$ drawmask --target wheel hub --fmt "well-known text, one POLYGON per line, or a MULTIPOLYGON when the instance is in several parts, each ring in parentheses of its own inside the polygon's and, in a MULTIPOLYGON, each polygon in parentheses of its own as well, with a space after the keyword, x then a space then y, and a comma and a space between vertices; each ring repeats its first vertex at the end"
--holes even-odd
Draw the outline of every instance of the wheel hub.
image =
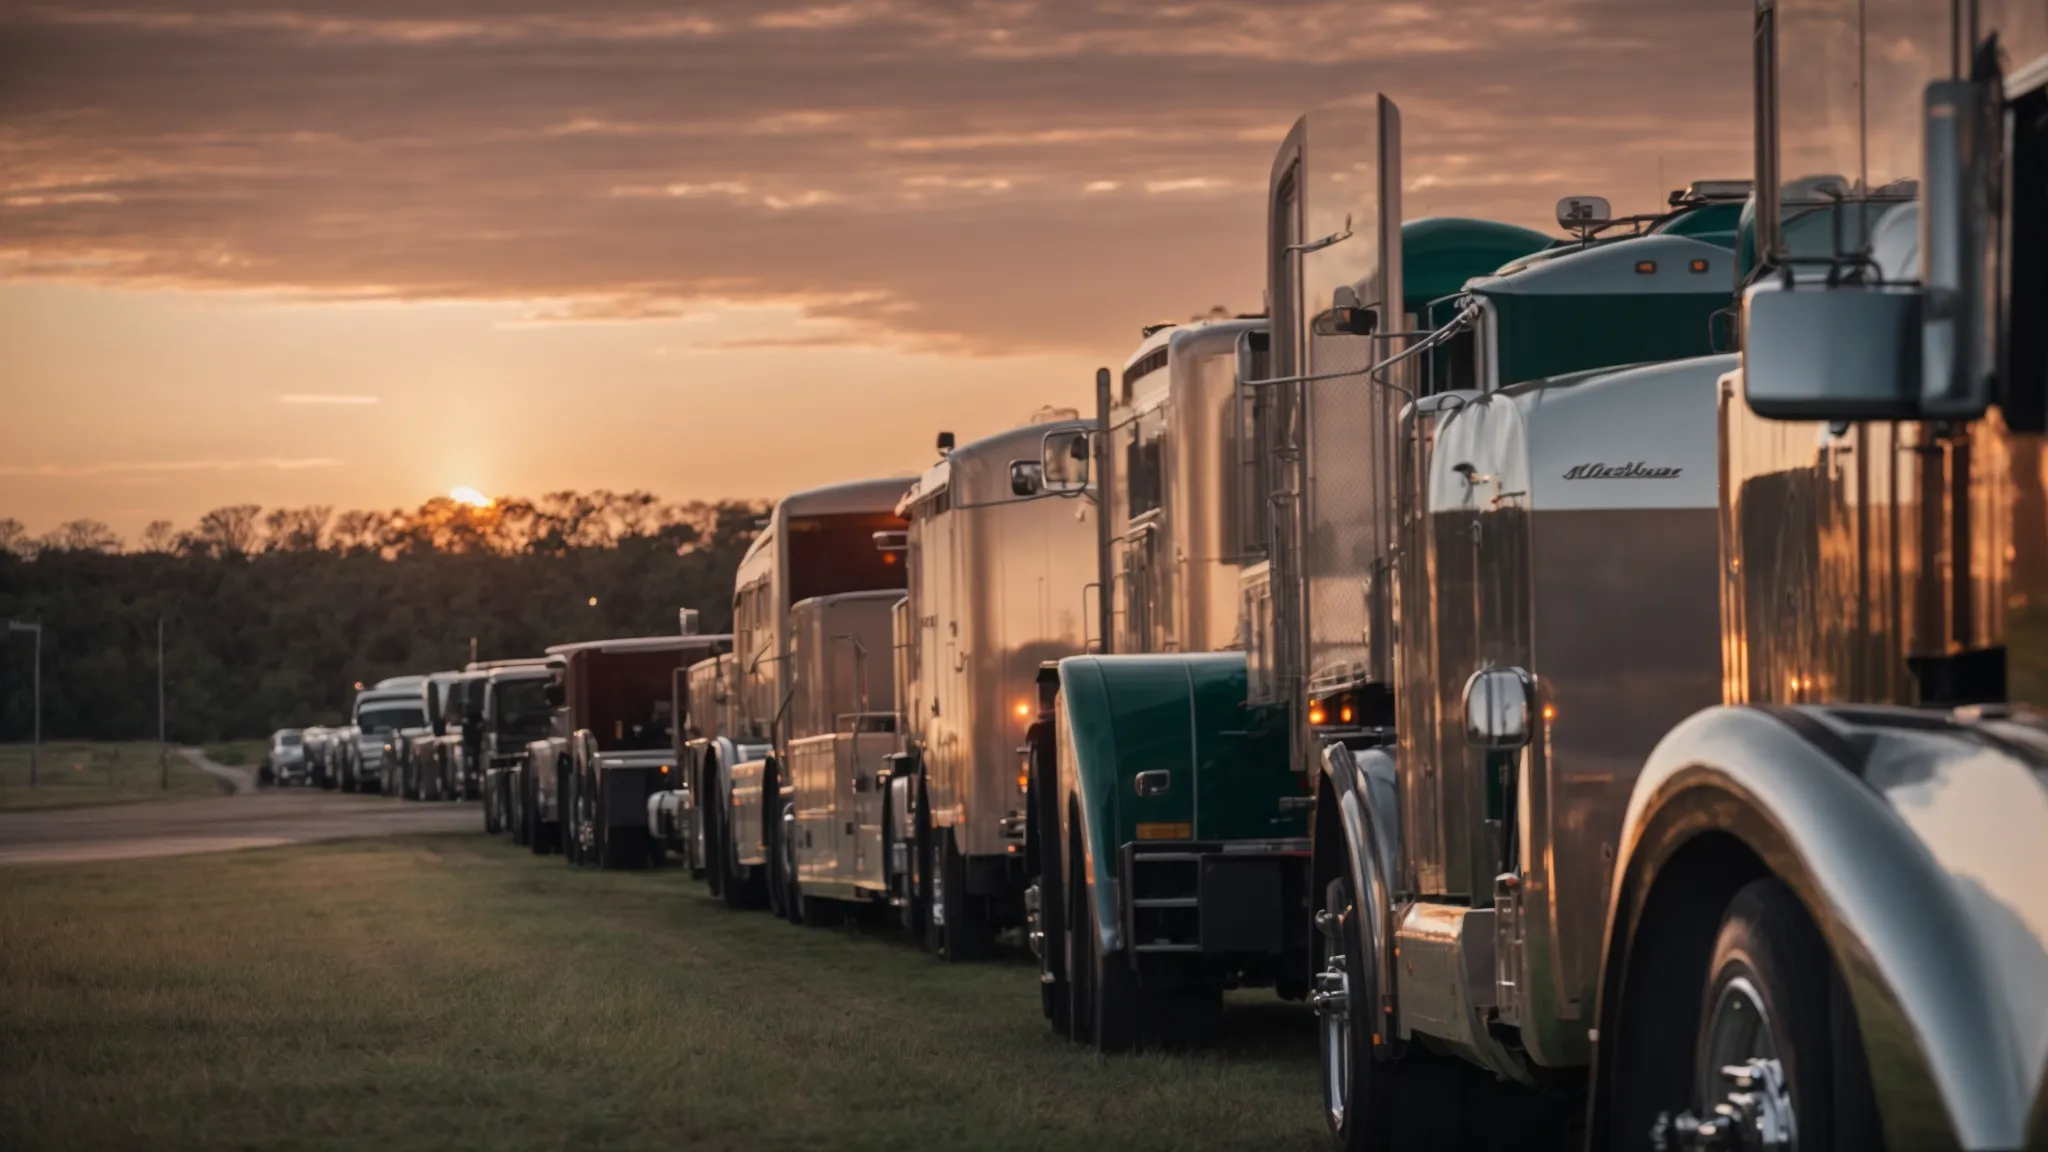
POLYGON ((1651 1134, 1654 1149, 1723 1150, 1747 1152, 1789 1152, 1797 1145, 1797 1130, 1790 1086, 1776 1046, 1773 1025, 1756 986, 1740 974, 1727 980, 1716 994, 1697 1058, 1701 1076, 1693 1096, 1698 1112, 1660 1114, 1651 1134))

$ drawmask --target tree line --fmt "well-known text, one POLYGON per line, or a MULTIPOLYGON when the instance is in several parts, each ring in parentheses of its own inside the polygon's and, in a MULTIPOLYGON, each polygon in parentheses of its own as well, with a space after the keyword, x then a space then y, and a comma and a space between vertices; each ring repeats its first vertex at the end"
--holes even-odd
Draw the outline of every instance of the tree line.
MULTIPOLYGON (((679 607, 698 608, 706 631, 728 629, 733 574, 766 508, 748 502, 666 503, 647 493, 596 491, 499 500, 480 508, 440 497, 411 510, 372 512, 239 505, 216 509, 183 530, 159 520, 131 545, 103 523, 80 519, 33 537, 15 520, 0 520, 0 617, 43 624, 43 731, 46 739, 153 739, 157 725, 157 632, 162 621, 168 736, 186 742, 260 736, 276 728, 341 722, 358 681, 462 667, 474 644, 481 659, 527 656, 562 642, 674 632, 679 607)), ((0 638, 0 741, 27 740, 32 730, 31 643, 22 635, 0 638)))

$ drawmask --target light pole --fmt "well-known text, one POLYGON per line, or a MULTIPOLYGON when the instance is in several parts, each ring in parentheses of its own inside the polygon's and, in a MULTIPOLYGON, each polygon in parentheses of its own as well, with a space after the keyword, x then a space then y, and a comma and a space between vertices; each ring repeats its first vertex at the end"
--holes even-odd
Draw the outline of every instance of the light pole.
POLYGON ((10 633, 26 632, 34 635, 34 666, 32 675, 33 695, 33 734, 31 750, 30 779, 30 789, 36 789, 38 781, 40 741, 40 651, 42 632, 42 624, 9 620, 8 627, 10 633))
POLYGON ((160 615, 157 632, 159 727, 159 753, 160 791, 168 791, 168 778, 165 707, 164 622, 160 615))

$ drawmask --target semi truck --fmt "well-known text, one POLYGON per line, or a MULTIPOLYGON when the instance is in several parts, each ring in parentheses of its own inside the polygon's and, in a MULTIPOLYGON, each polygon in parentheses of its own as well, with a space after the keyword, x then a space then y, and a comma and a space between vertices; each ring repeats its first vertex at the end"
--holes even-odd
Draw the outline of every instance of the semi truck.
POLYGON ((699 662, 676 673, 672 690, 676 714, 682 717, 674 750, 680 785, 649 799, 649 828, 667 850, 676 852, 682 864, 731 909, 751 908, 766 903, 765 873, 755 869, 740 871, 721 847, 728 835, 718 823, 725 810, 720 801, 725 772, 733 765, 765 758, 773 748, 767 741, 748 738, 738 724, 739 699, 736 656, 731 652, 699 662))
MULTIPOLYGON (((1083 489, 1046 490, 1041 473, 1046 444, 1071 443, 1089 428, 1070 411, 1047 410, 1018 427, 942 451, 941 458, 902 496, 897 508, 908 528, 881 546, 900 550, 908 576, 900 632, 878 608, 868 617, 869 687, 876 696, 890 678, 905 749, 888 757, 880 775, 888 827, 883 850, 863 856, 862 892, 888 902, 925 946, 950 961, 973 960, 989 954, 999 933, 1026 927, 1026 799, 1019 746, 1036 714, 1036 676, 1041 663, 1087 650, 1098 518, 1083 489)), ((840 742, 872 753, 881 743, 866 735, 840 742)), ((839 803, 862 803, 858 794, 839 803)))
POLYGON ((648 801, 680 783, 674 752, 673 678, 678 670, 731 651, 731 636, 687 634, 593 641, 551 647, 546 652, 564 665, 555 694, 560 712, 556 740, 535 745, 531 765, 553 756, 557 778, 545 782, 538 810, 557 809, 564 855, 570 865, 636 869, 652 863, 663 845, 648 824, 648 801))
POLYGON ((487 673, 467 670, 452 677, 442 694, 441 717, 434 746, 428 750, 428 776, 433 779, 436 795, 446 800, 475 800, 482 795, 483 699, 487 685, 487 673))
POLYGON ((1724 356, 1405 405, 1395 562, 1399 593, 1395 742, 1322 741, 1313 840, 1320 1072, 1330 1129, 1344 1148, 1395 1147, 1418 1131, 1471 1144, 1534 1132, 1604 1148, 2043 1147, 2048 1018, 2035 1008, 2048 981, 2043 725, 2031 707, 2029 621, 2048 563, 2038 451, 2044 359, 2017 317, 2041 315, 2042 98, 2048 13, 1996 5, 1900 4, 1878 13, 1800 0, 1757 9, 1758 191, 1740 309, 1741 359, 1724 356), (1695 440, 1703 381, 1717 414, 1707 452, 1695 440), (1779 101, 1781 75, 1806 98, 1779 101), (1866 114, 1841 118, 1839 92, 1866 114))
MULTIPOLYGON (((1399 112, 1378 97, 1320 109, 1297 124, 1275 158, 1269 225, 1271 326, 1239 332, 1231 386, 1243 461, 1234 481, 1251 492, 1241 523, 1254 525, 1238 576, 1236 654, 1085 657, 1062 662, 1048 687, 1048 753, 1033 758, 1049 782, 1040 851, 1044 1008, 1075 1039, 1121 1049, 1215 1002, 1221 988, 1270 983, 1285 997, 1311 994, 1326 882, 1314 832, 1326 752, 1431 742, 1444 711, 1425 712, 1419 687, 1463 659, 1482 618, 1520 626, 1531 614, 1524 595, 1482 596, 1480 578, 1528 569, 1512 538, 1440 516, 1441 547, 1425 553, 1413 504, 1452 415, 1488 449, 1535 452, 1532 428, 1546 429, 1545 452, 1595 453, 1558 469, 1582 474, 1579 507, 1600 511, 1601 478, 1698 479, 1712 455, 1711 395, 1726 358, 1680 370, 1615 367, 1713 352, 1714 317, 1732 304, 1732 248, 1694 235, 1730 214, 1731 189, 1699 186, 1618 238, 1595 235, 1609 220, 1598 198, 1573 198, 1559 208, 1571 242, 1484 221, 1400 219, 1399 112), (1675 428, 1683 462, 1603 461, 1600 453, 1636 449, 1628 435, 1644 423, 1675 428), (1494 395, 1510 396, 1490 425, 1474 414, 1494 395), (1466 629, 1440 636, 1432 616, 1466 629)), ((1115 467, 1148 468, 1144 422, 1094 455, 1113 497, 1142 508, 1155 481, 1116 480, 1115 467)), ((1449 477, 1526 519, 1530 489, 1525 480, 1462 459, 1442 463, 1449 477)), ((1645 512, 1662 536, 1712 549, 1711 517, 1661 517, 1645 512)), ((1137 645, 1165 637, 1129 596, 1118 638, 1137 645)), ((1147 568, 1148 556, 1105 548, 1105 580, 1147 568)), ((1712 495, 1670 484, 1658 498, 1704 510, 1712 495)), ((1693 645, 1694 686, 1711 683, 1712 642, 1693 645)), ((1485 832, 1450 845, 1449 856, 1487 851, 1485 832)), ((1477 787, 1457 794, 1493 809, 1502 794, 1477 787)), ((1607 520, 1590 516, 1585 530, 1597 541, 1607 520)))
POLYGON ((387 732, 380 752, 390 790, 402 800, 451 799, 440 769, 440 744, 447 730, 447 709, 449 693, 467 674, 448 670, 422 677, 417 694, 421 707, 421 722, 387 732))
POLYGON ((479 758, 482 765, 485 827, 488 832, 509 831, 516 845, 547 851, 547 829, 537 823, 524 786, 529 744, 551 737, 554 714, 549 688, 559 674, 560 662, 542 657, 470 663, 466 670, 483 676, 479 712, 479 758))
POLYGON ((351 708, 352 723, 341 730, 340 788, 345 792, 379 792, 392 782, 385 772, 385 744, 393 734, 404 729, 424 727, 425 715, 420 692, 425 677, 390 678, 358 693, 351 708))
MULTIPOLYGON (((901 533, 906 525, 895 509, 913 478, 902 477, 849 482, 792 494, 780 499, 740 563, 735 579, 733 657, 726 689, 731 699, 730 730, 702 746, 708 762, 696 766, 707 787, 708 804, 697 809, 699 819, 708 822, 709 870, 727 905, 740 909, 764 903, 780 916, 801 918, 801 907, 790 905, 792 886, 778 865, 786 790, 790 787, 791 706, 797 689, 792 651, 795 633, 792 609, 803 601, 852 593, 892 591, 901 597, 905 573, 900 555, 876 548, 876 532, 901 533)), ((879 684, 887 666, 877 657, 875 675, 879 684)))

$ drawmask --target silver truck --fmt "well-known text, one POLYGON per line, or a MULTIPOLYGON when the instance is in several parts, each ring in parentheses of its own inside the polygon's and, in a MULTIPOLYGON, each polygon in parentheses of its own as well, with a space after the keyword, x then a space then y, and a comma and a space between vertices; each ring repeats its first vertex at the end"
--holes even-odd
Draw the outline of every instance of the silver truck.
POLYGON ((441 767, 442 742, 446 732, 448 697, 451 689, 464 679, 466 673, 450 671, 431 674, 422 678, 418 692, 422 719, 420 724, 395 730, 386 735, 383 751, 388 791, 405 800, 442 800, 459 798, 450 794, 441 767))
POLYGON ((385 789, 388 782, 384 773, 387 742, 400 730, 424 727, 425 714, 421 699, 422 677, 404 677, 385 681, 358 693, 351 709, 352 724, 343 729, 343 759, 339 784, 344 792, 373 792, 385 789))
MULTIPOLYGON (((988 956, 998 933, 1026 926, 1026 791, 1020 746, 1037 715, 1035 682, 1042 663, 1087 650, 1099 518, 1081 490, 1047 491, 1041 470, 1047 444, 1065 445, 1085 437, 1089 425, 1067 412, 1045 412, 1040 419, 960 446, 943 436, 942 457, 905 493, 898 507, 908 530, 883 546, 900 549, 908 575, 902 636, 894 640, 887 619, 876 616, 861 633, 873 666, 865 672, 869 713, 893 666, 904 751, 884 764, 877 786, 863 766, 859 779, 884 791, 889 818, 885 850, 862 854, 861 891, 887 899, 926 947, 952 961, 988 956), (894 643, 893 661, 883 658, 883 644, 894 643)), ((869 757, 885 742, 863 731, 857 740, 828 726, 810 755, 822 755, 824 736, 836 737, 842 757, 869 757)), ((836 801, 860 806, 866 798, 856 794, 836 801)), ((872 731, 880 721, 858 721, 872 731)))
MULTIPOLYGON (((1740 355, 1404 404, 1390 543, 1397 587, 1396 742, 1323 740, 1316 786, 1314 915, 1322 1087, 1330 1128, 1344 1148, 1386 1148, 1411 1131, 1474 1144, 1520 1136, 1610 1148, 2008 1148, 2048 1146, 2048 784, 2038 589, 2048 587, 2048 520, 2040 462, 2048 373, 2040 342, 2048 217, 2048 12, 2037 5, 1906 3, 1879 7, 1778 0, 1757 9, 1758 200, 1743 248, 1740 355)), ((1299 255, 1274 252, 1290 277, 1299 255)))
MULTIPOLYGON (((856 592, 901 591, 905 580, 900 556, 876 549, 876 532, 902 532, 905 523, 895 511, 911 477, 849 482, 793 494, 781 499, 741 562, 735 580, 731 734, 714 748, 721 755, 702 772, 709 778, 709 810, 702 813, 715 827, 715 858, 707 865, 717 873, 719 890, 730 906, 746 907, 765 902, 780 915, 801 919, 802 905, 789 903, 794 887, 782 869, 783 854, 778 843, 790 779, 790 706, 796 691, 792 608, 806 600, 856 592)), ((876 678, 885 676, 884 666, 877 660, 876 678)))

